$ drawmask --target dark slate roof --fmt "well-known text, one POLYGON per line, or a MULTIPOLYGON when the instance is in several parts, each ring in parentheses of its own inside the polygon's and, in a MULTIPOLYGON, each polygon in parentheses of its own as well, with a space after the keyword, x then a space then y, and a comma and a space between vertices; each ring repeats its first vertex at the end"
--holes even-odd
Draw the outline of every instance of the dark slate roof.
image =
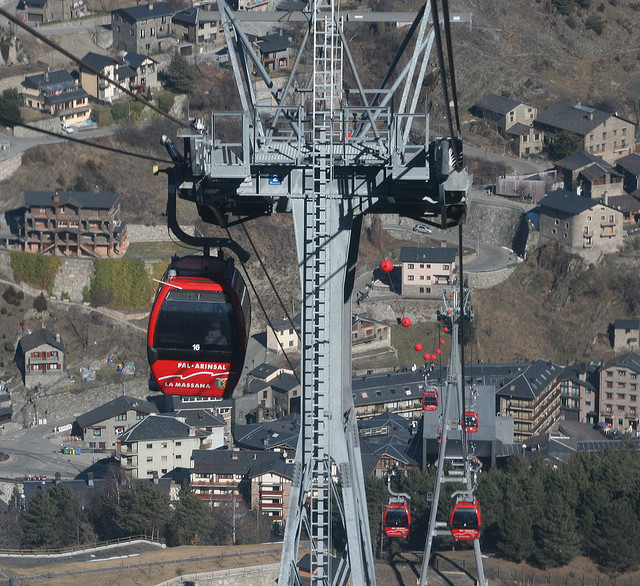
POLYGON ((400 258, 400 262, 432 263, 451 263, 455 261, 456 253, 456 249, 449 247, 401 247, 400 258))
POLYGON ((287 392, 300 386, 300 382, 296 376, 292 374, 286 373, 281 373, 276 377, 270 380, 268 384, 272 387, 274 391, 279 392, 287 392))
POLYGON ((576 170, 594 163, 596 163, 609 166, 604 160, 592 154, 585 151, 580 151, 562 159, 554 162, 554 166, 569 170, 576 170))
POLYGON ((640 320, 636 319, 617 319, 614 323, 614 329, 640 329, 640 320))
POLYGON ((399 445, 390 438, 386 441, 382 443, 365 439, 361 440, 361 444, 367 444, 372 453, 376 454, 380 459, 385 456, 388 456, 409 466, 417 466, 417 462, 407 454, 406 447, 399 445))
POLYGON ((527 399, 534 399, 542 392, 556 379, 562 370, 562 367, 541 359, 535 359, 525 371, 520 373, 499 389, 496 394, 499 396, 517 397, 527 399))
POLYGON ((210 411, 205 409, 200 409, 196 410, 183 410, 176 412, 176 416, 185 418, 185 423, 191 427, 197 428, 200 427, 223 427, 226 425, 224 419, 214 414, 210 411))
POLYGON ((101 71, 108 66, 117 63, 111 56, 107 55, 98 54, 93 52, 89 52, 82 58, 82 62, 87 65, 99 71, 101 71))
POLYGON ((47 344, 64 352, 65 348, 64 344, 60 341, 56 340, 56 336, 46 329, 42 329, 39 331, 22 337, 19 342, 19 345, 23 352, 26 352, 43 344, 47 344))
POLYGON ((619 356, 605 363, 603 368, 608 368, 612 366, 617 366, 627 368, 637 373, 640 373, 640 356, 633 352, 632 352, 619 356))
POLYGON ((360 406, 422 398, 424 391, 424 372, 421 368, 414 371, 404 369, 399 371, 378 374, 357 376, 352 378, 352 392, 355 406, 360 406))
MULTIPOLYGON (((48 0, 21 0, 21 4, 22 3, 26 6, 28 6, 36 8, 42 8, 46 5, 47 1, 48 0)), ((19 6, 18 9, 22 9, 19 6)))
POLYGON ((215 22, 219 21, 219 18, 217 4, 212 4, 210 10, 204 10, 200 7, 191 7, 178 12, 173 16, 172 21, 183 26, 194 26, 201 23, 208 22, 215 22))
POLYGON ((148 59, 157 64, 157 62, 148 56, 139 54, 132 52, 127 52, 122 59, 122 62, 129 65, 132 68, 137 70, 144 62, 144 61, 148 59))
POLYGON ((388 438, 396 442, 407 444, 411 438, 412 424, 413 422, 404 417, 390 411, 386 411, 369 419, 363 420, 358 420, 358 426, 361 436, 366 437, 368 442, 373 443, 379 440, 377 438, 388 438), (380 433, 372 434, 366 432, 369 430, 382 430, 386 428, 386 433, 380 433))
POLYGON ((506 114, 522 103, 506 97, 493 94, 489 94, 474 105, 474 109, 480 109, 502 114, 506 114))
POLYGON ((389 327, 389 324, 376 320, 372 318, 367 314, 362 314, 358 315, 352 315, 352 327, 359 322, 369 322, 378 325, 385 326, 389 327))
POLYGON ((251 371, 248 374, 257 378, 263 379, 263 380, 274 374, 279 368, 271 364, 266 363, 262 363, 251 371))
POLYGON ((519 136, 529 134, 532 127, 528 125, 518 122, 508 128, 507 133, 513 136, 519 136))
POLYGON ((185 423, 172 415, 166 415, 150 414, 142 420, 126 430, 120 437, 120 442, 128 444, 143 441, 148 441, 166 439, 181 439, 190 437, 190 427, 185 423))
POLYGON ((146 20, 166 16, 170 17, 174 14, 171 8, 166 4, 162 2, 152 2, 152 3, 133 6, 116 10, 113 11, 127 20, 132 21, 146 20))
POLYGON ((253 424, 243 425, 238 424, 234 426, 233 435, 235 444, 247 449, 262 450, 271 450, 278 448, 285 447, 291 449, 295 449, 297 445, 297 441, 300 429, 300 422, 299 415, 293 414, 277 420, 253 424))
POLYGON ((542 207, 566 213, 570 215, 576 215, 590 209, 596 205, 600 204, 599 200, 594 200, 586 197, 580 196, 568 190, 562 189, 557 189, 541 200, 538 204, 542 207))
POLYGON ((277 458, 270 461, 261 461, 251 466, 247 474, 248 478, 254 478, 261 475, 269 473, 274 473, 284 478, 293 479, 294 469, 294 464, 288 464, 281 458, 277 458))
POLYGON ((85 428, 92 425, 112 418, 129 410, 133 410, 148 414, 153 413, 157 413, 157 408, 152 404, 144 400, 134 398, 126 395, 122 395, 113 400, 77 417, 77 422, 80 427, 85 428))
POLYGON ((216 450, 193 450, 191 458, 192 464, 191 468, 193 473, 215 474, 230 474, 245 475, 250 471, 251 467, 263 462, 272 462, 277 459, 282 459, 282 454, 276 452, 264 451, 234 450, 218 449, 216 450))
POLYGON ((270 383, 267 382, 261 379, 253 379, 248 382, 246 390, 246 394, 254 394, 259 392, 262 390, 270 388, 270 383))
POLYGON ((271 53, 284 51, 291 47, 292 45, 290 38, 286 35, 274 34, 268 34, 257 39, 256 43, 262 53, 271 53))
POLYGON ((581 171, 580 175, 584 176, 588 181, 592 181, 598 178, 608 174, 612 176, 622 177, 622 174, 616 171, 611 167, 607 165, 600 163, 594 163, 581 171))
POLYGON ((282 331, 288 329, 295 328, 299 330, 301 325, 301 316, 302 315, 298 314, 292 317, 293 326, 288 318, 279 319, 275 319, 271 320, 270 325, 274 331, 282 331))
POLYGON ((45 96, 45 104, 53 105, 58 104, 69 102, 75 100, 80 100, 89 97, 89 94, 83 88, 79 88, 74 90, 61 92, 60 94, 53 94, 45 96))
POLYGON ((586 388, 593 391, 597 390, 597 386, 593 384, 590 379, 596 369, 594 369, 590 372, 585 371, 585 365, 573 365, 565 368, 561 371, 558 377, 561 380, 569 380, 586 388))
POLYGON ((49 86, 54 87, 58 84, 61 88, 69 86, 67 85, 75 86, 76 82, 70 73, 63 69, 48 72, 48 81, 45 81, 45 73, 34 74, 25 77, 23 84, 25 87, 33 89, 38 89, 49 86))
POLYGON ((626 194, 616 196, 609 196, 607 200, 609 206, 622 212, 636 212, 640 210, 640 195, 626 194))
POLYGON ((124 80, 133 78, 136 76, 136 72, 133 68, 126 65, 120 65, 117 72, 118 78, 120 80, 124 80))
POLYGON ((24 191, 25 206, 30 207, 38 207, 55 206, 69 203, 85 209, 104 209, 109 210, 114 206, 120 197, 120 194, 108 193, 68 192, 40 191, 24 191), (59 202, 54 202, 54 195, 59 194, 59 202))
POLYGON ((610 113, 606 112, 590 107, 582 105, 573 105, 566 102, 559 101, 554 103, 543 112, 538 114, 533 126, 548 127, 572 132, 583 137, 614 115, 610 113))
POLYGON ((616 161, 616 165, 625 171, 637 176, 640 175, 640 153, 634 153, 621 158, 616 161))

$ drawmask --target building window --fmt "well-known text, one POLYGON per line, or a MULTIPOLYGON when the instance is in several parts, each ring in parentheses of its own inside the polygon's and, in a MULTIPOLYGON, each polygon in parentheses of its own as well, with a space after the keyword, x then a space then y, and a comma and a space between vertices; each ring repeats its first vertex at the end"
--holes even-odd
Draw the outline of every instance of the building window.
POLYGON ((146 446, 147 449, 152 449, 153 445, 152 447, 152 443, 147 443, 146 446))
POLYGON ((146 463, 153 462, 153 458, 152 456, 148 456, 146 460, 148 462, 146 463))
POLYGON ((181 441, 176 441, 175 444, 176 447, 180 447, 181 445, 181 441))
POLYGON ((167 442, 162 442, 161 445, 162 448, 167 448, 167 442))
POLYGON ((139 420, 144 419, 145 415, 143 412, 136 411, 136 419, 139 420))
POLYGON ((412 275, 408 275, 408 278, 407 276, 408 281, 414 281, 414 276, 412 275))
POLYGON ((408 265, 408 269, 414 269, 414 265, 413 263, 409 263, 408 265))
POLYGON ((167 461, 167 457, 168 456, 165 455, 161 456, 161 460, 162 462, 166 462, 167 461))
POLYGON ((144 29, 140 29, 140 38, 145 38, 145 31, 144 29))
POLYGON ((118 421, 126 421, 127 419, 127 412, 116 415, 115 420, 118 421))

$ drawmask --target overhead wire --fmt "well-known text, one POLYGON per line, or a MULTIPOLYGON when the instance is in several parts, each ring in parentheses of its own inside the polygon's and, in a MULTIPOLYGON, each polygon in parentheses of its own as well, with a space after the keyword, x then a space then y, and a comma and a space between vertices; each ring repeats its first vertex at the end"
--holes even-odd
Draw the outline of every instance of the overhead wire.
POLYGON ((65 141, 92 147, 98 149, 154 162, 165 163, 171 163, 170 160, 132 152, 117 148, 90 142, 84 139, 79 139, 40 128, 7 118, 0 116, 0 122, 5 125, 17 126, 50 136, 62 139, 65 141))
POLYGON ((4 9, 0 7, 0 15, 6 18, 13 23, 52 48, 67 57, 80 66, 113 85, 126 94, 182 127, 189 126, 182 121, 172 116, 147 100, 137 93, 132 91, 80 59, 59 45, 11 14, 4 9))

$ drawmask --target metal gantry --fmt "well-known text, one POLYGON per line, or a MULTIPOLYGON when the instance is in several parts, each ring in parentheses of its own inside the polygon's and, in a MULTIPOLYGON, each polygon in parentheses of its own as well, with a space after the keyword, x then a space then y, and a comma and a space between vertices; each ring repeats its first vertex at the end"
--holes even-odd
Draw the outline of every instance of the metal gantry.
MULTIPOLYGON (((354 22, 354 14, 342 18, 336 1, 314 0, 298 20, 308 24, 288 81, 278 90, 225 0, 218 0, 219 14, 229 49, 229 61, 240 95, 242 112, 214 112, 206 130, 200 125, 184 135, 184 152, 170 175, 170 202, 173 195, 195 203, 203 220, 225 227, 278 211, 293 213, 302 295, 301 346, 302 425, 297 448, 278 585, 301 584, 298 566, 301 545, 308 537, 311 581, 317 585, 376 584, 358 432, 351 389, 351 304, 360 232, 364 213, 395 213, 445 228, 463 222, 470 180, 461 159, 459 138, 429 138, 429 114, 417 112, 434 34, 428 3, 418 12, 385 76, 377 88, 364 88, 343 30, 346 22, 354 22), (331 535, 335 523, 343 529, 347 545, 339 552, 331 535), (270 99, 258 100, 254 78, 258 76, 270 99), (305 69, 302 55, 310 49, 312 56, 305 69)), ((277 12, 278 22, 296 20, 277 12)))
MULTIPOLYGON (((453 289, 443 293, 444 307, 439 310, 439 317, 449 325, 452 334, 451 351, 441 401, 442 407, 441 416, 440 439, 437 463, 436 478, 433 493, 426 541, 419 583, 423 586, 428 583, 429 564, 434 536, 451 536, 451 529, 447 521, 437 520, 437 514, 442 484, 448 482, 463 485, 458 494, 473 495, 476 487, 478 467, 474 466, 463 423, 464 413, 464 396, 465 390, 459 346, 460 342, 460 331, 463 320, 470 319, 472 312, 467 289, 453 289), (460 450, 453 450, 448 433, 460 431, 460 450), (452 406, 458 412, 450 414, 452 406)), ((479 585, 484 586, 485 581, 479 539, 474 539, 473 544, 479 585)))

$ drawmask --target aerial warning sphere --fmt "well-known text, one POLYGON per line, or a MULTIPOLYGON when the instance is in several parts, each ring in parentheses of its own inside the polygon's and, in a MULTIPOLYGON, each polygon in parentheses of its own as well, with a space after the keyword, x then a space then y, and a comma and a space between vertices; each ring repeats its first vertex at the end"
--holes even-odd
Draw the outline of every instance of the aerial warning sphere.
POLYGON ((380 267, 382 271, 387 273, 392 271, 393 269, 393 262, 387 259, 385 260, 384 260, 380 263, 380 267))
POLYGON ((436 354, 432 354, 430 358, 431 358, 432 361, 436 361, 437 360, 437 356, 436 354))
POLYGON ((447 314, 452 314, 452 311, 451 310, 447 310, 447 314))
POLYGON ((422 344, 418 342, 414 345, 414 349, 419 352, 419 350, 420 352, 423 348, 422 344))
POLYGON ((449 328, 446 326, 443 328, 444 332, 448 333, 449 332, 449 328))
POLYGON ((454 292, 450 293, 450 297, 453 298, 454 297, 454 293, 452 293, 454 292))
POLYGON ((443 345, 445 344, 445 340, 444 339, 440 339, 440 344, 443 345))
POLYGON ((439 348, 437 348, 435 352, 436 352, 436 354, 440 355, 441 353, 441 349, 439 348))
POLYGON ((423 357, 425 361, 427 361, 431 359, 431 355, 429 353, 425 353, 423 357))
POLYGON ((402 326, 407 327, 411 326, 411 322, 410 318, 406 317, 403 317, 401 321, 402 326))

